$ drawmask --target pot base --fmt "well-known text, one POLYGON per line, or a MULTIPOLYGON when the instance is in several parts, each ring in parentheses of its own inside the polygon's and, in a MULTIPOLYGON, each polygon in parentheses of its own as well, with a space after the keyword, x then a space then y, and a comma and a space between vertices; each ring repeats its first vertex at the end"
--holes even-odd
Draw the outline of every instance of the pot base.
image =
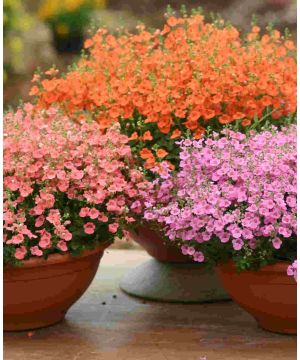
POLYGON ((260 327, 265 330, 276 333, 285 334, 296 335, 297 333, 297 325, 295 320, 283 320, 282 318, 279 324, 278 321, 274 321, 273 319, 265 319, 263 320, 257 319, 257 322, 260 327))
POLYGON ((264 329, 272 332, 286 334, 296 334, 297 322, 297 288, 295 280, 286 274, 288 263, 280 262, 262 267, 258 271, 252 270, 237 272, 233 262, 229 261, 228 263, 220 264, 216 270, 224 287, 236 302, 245 310, 255 318, 259 326, 264 329))
POLYGON ((34 258, 24 261, 22 269, 14 267, 6 267, 4 270, 4 331, 13 331, 30 330, 38 328, 50 326, 63 320, 65 315, 68 310, 84 293, 92 281, 98 269, 99 263, 105 249, 110 243, 107 242, 92 250, 85 250, 78 256, 74 257, 69 254, 51 254, 47 260, 40 258, 34 258))
POLYGON ((17 331, 21 331, 37 329, 47 327, 58 323, 64 320, 66 312, 62 312, 52 311, 54 312, 41 313, 25 316, 22 318, 22 322, 19 322, 19 320, 17 317, 15 320, 11 318, 7 321, 4 317, 4 332, 17 331))
POLYGON ((205 269, 204 265, 195 263, 172 263, 162 262, 152 259, 127 272, 120 282, 120 288, 128 294, 146 299, 167 302, 192 303, 197 303, 229 300, 230 298, 221 286, 215 273, 205 269))

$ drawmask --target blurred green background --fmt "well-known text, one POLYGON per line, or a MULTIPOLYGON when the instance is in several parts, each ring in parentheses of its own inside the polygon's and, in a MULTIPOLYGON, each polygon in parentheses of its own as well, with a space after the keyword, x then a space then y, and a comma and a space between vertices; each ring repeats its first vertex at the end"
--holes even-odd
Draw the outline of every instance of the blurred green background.
POLYGON ((78 57, 84 40, 92 32, 95 27, 107 26, 110 31, 116 31, 118 27, 124 27, 134 31, 137 24, 142 22, 151 27, 160 27, 164 20, 164 15, 167 5, 171 5, 174 10, 178 11, 183 3, 188 9, 201 6, 208 20, 210 13, 218 13, 225 19, 230 21, 242 31, 249 30, 252 16, 256 15, 258 25, 263 28, 271 21, 280 31, 288 27, 294 39, 296 38, 296 0, 203 0, 199 1, 191 0, 170 0, 166 1, 160 0, 22 0, 4 0, 3 14, 4 32, 4 100, 5 108, 18 105, 20 99, 27 101, 33 73, 38 67, 42 70, 48 69, 54 64, 63 71, 78 57))

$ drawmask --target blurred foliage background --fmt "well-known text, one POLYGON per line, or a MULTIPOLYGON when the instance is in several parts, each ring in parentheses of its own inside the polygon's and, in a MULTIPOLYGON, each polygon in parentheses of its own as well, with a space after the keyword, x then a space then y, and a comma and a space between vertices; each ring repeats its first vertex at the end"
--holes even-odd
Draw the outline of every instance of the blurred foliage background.
POLYGON ((136 25, 142 22, 151 27, 156 28, 162 25, 167 5, 171 5, 174 10, 178 11, 183 3, 188 9, 201 6, 208 20, 211 13, 218 13, 225 19, 230 21, 242 31, 250 30, 252 16, 256 15, 258 25, 263 28, 271 22, 281 31, 288 27, 294 39, 296 38, 296 0, 167 0, 71 0, 4 0, 3 6, 4 46, 4 98, 5 108, 18 105, 20 99, 27 100, 33 74, 38 67, 43 71, 50 68, 54 64, 63 71, 78 57, 84 40, 95 27, 106 26, 112 33, 122 26, 134 32, 136 25))

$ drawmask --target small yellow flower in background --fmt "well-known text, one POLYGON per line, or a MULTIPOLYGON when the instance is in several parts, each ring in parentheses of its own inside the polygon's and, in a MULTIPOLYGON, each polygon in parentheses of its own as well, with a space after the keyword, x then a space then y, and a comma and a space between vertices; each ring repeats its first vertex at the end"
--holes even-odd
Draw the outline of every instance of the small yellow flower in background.
POLYGON ((106 4, 106 0, 44 0, 38 12, 38 16, 43 20, 47 20, 60 14, 65 13, 70 13, 74 12, 78 10, 82 7, 87 6, 93 9, 100 9, 105 8, 106 4))
POLYGON ((95 7, 95 8, 100 9, 102 9, 106 7, 106 0, 96 0, 94 1, 95 7))
POLYGON ((19 52, 18 53, 22 51, 23 49, 23 45, 22 41, 19 37, 15 36, 13 37, 11 37, 10 41, 10 45, 11 49, 15 52, 19 52))
POLYGON ((67 25, 63 23, 60 23, 55 26, 56 32, 60 35, 65 36, 63 35, 68 35, 70 31, 68 26, 67 25))

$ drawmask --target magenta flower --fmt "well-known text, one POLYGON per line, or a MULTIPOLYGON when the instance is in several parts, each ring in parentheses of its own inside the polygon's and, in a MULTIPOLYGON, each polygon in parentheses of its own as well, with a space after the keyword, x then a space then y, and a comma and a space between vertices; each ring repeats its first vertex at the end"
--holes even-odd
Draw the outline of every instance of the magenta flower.
POLYGON ((147 220, 158 221, 171 241, 176 240, 183 254, 192 256, 195 261, 200 261, 220 258, 223 251, 236 258, 254 261, 267 255, 270 262, 277 252, 282 250, 286 242, 296 243, 296 129, 293 125, 280 131, 273 129, 249 136, 231 131, 227 129, 221 133, 222 137, 216 136, 205 140, 197 141, 184 140, 180 142, 181 149, 179 170, 173 173, 169 170, 169 176, 157 180, 152 190, 142 193, 143 203, 147 205, 143 216, 147 220))

